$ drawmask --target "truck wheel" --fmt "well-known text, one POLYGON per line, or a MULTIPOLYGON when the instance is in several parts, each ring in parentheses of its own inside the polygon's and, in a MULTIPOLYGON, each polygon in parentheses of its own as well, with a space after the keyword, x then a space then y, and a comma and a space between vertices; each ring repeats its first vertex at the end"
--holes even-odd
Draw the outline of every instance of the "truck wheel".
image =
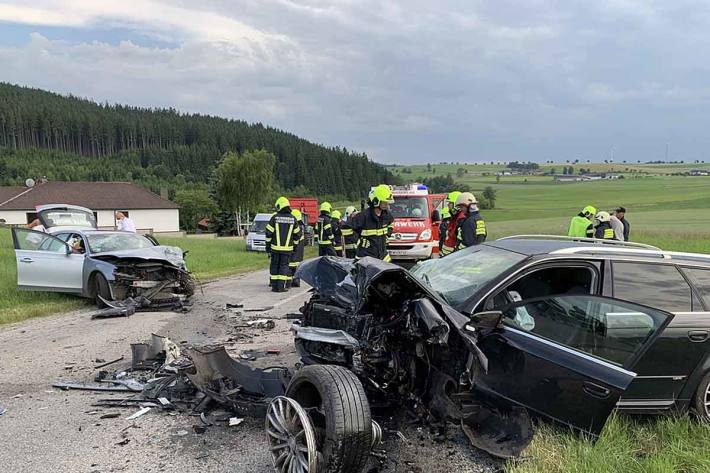
POLYGON ((696 393, 693 405, 696 414, 704 421, 710 422, 710 373, 707 373, 700 382, 696 393))
POLYGON ((373 430, 369 405, 362 384, 352 372, 343 367, 332 365, 314 365, 304 367, 297 371, 287 389, 286 396, 293 399, 308 412, 316 434, 318 449, 322 454, 318 463, 323 473, 359 473, 367 463, 372 443, 373 430))
POLYGON ((93 279, 94 284, 93 293, 96 305, 100 310, 107 307, 105 303, 100 300, 99 296, 110 302, 111 298, 111 294, 109 286, 107 281, 105 277, 100 273, 96 273, 93 279))

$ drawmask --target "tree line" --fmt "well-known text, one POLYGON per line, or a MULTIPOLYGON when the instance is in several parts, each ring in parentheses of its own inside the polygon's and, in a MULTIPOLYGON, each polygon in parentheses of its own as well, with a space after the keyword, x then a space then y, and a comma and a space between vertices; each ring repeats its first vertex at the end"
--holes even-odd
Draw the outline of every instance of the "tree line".
POLYGON ((152 188, 169 182, 173 191, 196 185, 206 185, 225 152, 243 153, 250 150, 265 150, 274 156, 273 173, 275 184, 283 190, 298 189, 313 195, 337 195, 352 199, 363 197, 372 185, 380 183, 397 183, 395 177, 384 167, 372 162, 365 153, 358 153, 339 147, 328 147, 310 142, 293 134, 261 124, 205 115, 181 113, 174 109, 151 109, 97 102, 72 96, 65 96, 41 90, 0 83, 0 146, 3 150, 4 168, 0 168, 0 184, 18 184, 28 177, 45 176, 63 180, 132 180, 152 188))

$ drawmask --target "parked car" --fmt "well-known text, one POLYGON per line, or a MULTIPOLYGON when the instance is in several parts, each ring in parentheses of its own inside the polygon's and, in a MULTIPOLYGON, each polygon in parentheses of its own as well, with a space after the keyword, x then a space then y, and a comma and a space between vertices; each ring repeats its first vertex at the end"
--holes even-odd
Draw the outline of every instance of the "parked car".
POLYGON ((159 245, 153 237, 132 233, 97 230, 93 212, 81 207, 60 205, 38 207, 38 217, 48 233, 22 228, 13 228, 12 233, 17 263, 17 281, 19 290, 63 292, 94 299, 99 307, 104 307, 106 302, 141 297, 145 303, 155 304, 192 295, 195 285, 193 278, 187 270, 182 250, 176 247, 159 245))
POLYGON ((637 412, 656 412, 674 408, 691 409, 710 420, 710 312, 710 256, 664 252, 656 248, 625 243, 607 244, 592 240, 538 237, 500 239, 419 264, 411 271, 367 257, 355 263, 337 258, 321 258, 303 263, 298 274, 316 290, 312 298, 303 308, 303 320, 293 325, 296 346, 305 367, 295 373, 286 395, 306 410, 321 446, 345 444, 348 449, 332 451, 323 461, 352 465, 356 472, 372 437, 369 403, 406 406, 430 422, 445 419, 458 421, 474 445, 502 458, 518 455, 532 439, 531 415, 545 417, 591 435, 598 435, 614 408, 637 412), (338 393, 327 387, 337 376, 347 381, 348 392, 338 393), (356 383, 344 373, 355 374, 356 383))
POLYGON ((247 251, 253 251, 266 252, 266 238, 265 234, 266 230, 266 226, 270 220, 272 215, 268 213, 259 213, 254 216, 253 222, 249 229, 246 239, 246 247, 247 251))

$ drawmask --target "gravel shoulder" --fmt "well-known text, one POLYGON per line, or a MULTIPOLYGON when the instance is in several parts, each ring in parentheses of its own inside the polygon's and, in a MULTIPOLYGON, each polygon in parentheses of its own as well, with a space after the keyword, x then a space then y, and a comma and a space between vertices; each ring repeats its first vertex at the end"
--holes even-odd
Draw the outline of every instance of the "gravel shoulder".
MULTIPOLYGON (((184 341, 194 345, 224 343, 233 357, 246 350, 276 349, 281 353, 257 358, 256 366, 293 365, 298 361, 285 314, 296 312, 309 295, 307 286, 282 294, 271 293, 267 288, 268 275, 265 270, 205 283, 191 312, 183 314, 169 312, 139 313, 127 318, 90 320, 90 311, 79 311, 42 318, 0 328, 0 405, 8 410, 0 419, 0 432, 4 444, 0 451, 0 472, 117 472, 199 471, 268 473, 273 471, 264 436, 262 419, 248 419, 238 427, 212 426, 199 435, 191 427, 201 422, 198 416, 153 411, 133 421, 125 419, 137 409, 98 408, 90 406, 96 399, 111 397, 110 393, 59 390, 50 386, 55 381, 91 382, 95 374, 96 359, 111 360, 123 355, 125 359, 109 368, 129 367, 131 343, 148 340, 153 333, 169 337, 177 343, 184 341), (261 316, 274 319, 276 326, 271 330, 234 327, 261 316), (244 304, 244 308, 269 308, 252 312, 224 309, 227 302, 244 304), (107 419, 99 418, 108 412, 120 412, 120 417, 107 419)), ((387 435, 385 445, 388 453, 381 463, 373 458, 371 472, 416 472, 452 470, 463 472, 493 471, 501 467, 486 454, 471 447, 457 428, 451 428, 446 441, 423 429, 413 426, 402 429, 405 440, 396 435, 387 435)))

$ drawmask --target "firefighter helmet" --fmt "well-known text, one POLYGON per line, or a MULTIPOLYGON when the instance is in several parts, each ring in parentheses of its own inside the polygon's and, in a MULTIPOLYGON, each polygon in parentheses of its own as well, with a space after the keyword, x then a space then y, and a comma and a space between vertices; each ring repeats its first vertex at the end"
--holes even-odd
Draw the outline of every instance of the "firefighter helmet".
POLYGON ((348 206, 345 211, 345 215, 346 217, 350 217, 352 214, 356 212, 356 207, 352 206, 348 206))
POLYGON ((476 198, 475 198, 474 194, 473 194, 469 192, 462 192, 464 193, 460 193, 458 197, 456 198, 455 205, 457 207, 461 205, 467 205, 476 204, 477 202, 476 198))
POLYGON ((295 217, 297 221, 302 221, 302 215, 301 211, 297 209, 293 209, 291 213, 295 217))
POLYGON ((329 213, 332 211, 332 207, 330 203, 328 202, 323 202, 320 206, 320 211, 323 212, 329 213))
POLYGON ((369 196, 369 199, 372 205, 376 207, 380 205, 381 202, 394 203, 394 199, 389 185, 381 184, 372 189, 369 196))
POLYGON ((289 201, 286 197, 282 196, 276 200, 275 206, 277 210, 280 210, 286 207, 290 207, 290 203, 289 201))
POLYGON ((596 208, 590 205, 587 205, 582 211, 583 214, 587 217, 593 216, 597 214, 597 212, 596 208))
POLYGON ((340 220, 341 216, 342 216, 341 212, 337 210, 333 210, 331 213, 331 218, 338 220, 340 220))
POLYGON ((595 219, 599 221, 600 222, 610 222, 611 218, 610 214, 605 211, 601 211, 596 214, 595 219))
POLYGON ((446 199, 446 201, 451 203, 454 204, 455 204, 458 197, 461 193, 462 192, 457 191, 453 191, 449 193, 446 199))

